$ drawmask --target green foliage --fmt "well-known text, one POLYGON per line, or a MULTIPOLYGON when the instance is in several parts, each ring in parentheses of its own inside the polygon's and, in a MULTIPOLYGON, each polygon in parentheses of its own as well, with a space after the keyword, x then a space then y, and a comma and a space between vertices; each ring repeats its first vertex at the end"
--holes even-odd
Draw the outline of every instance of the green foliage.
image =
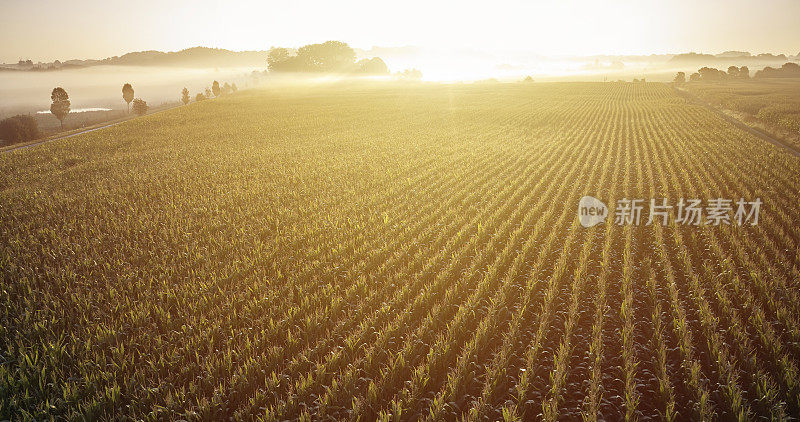
POLYGON ((185 86, 181 92, 181 100, 184 105, 187 105, 190 101, 190 95, 189 91, 185 86))
POLYGON ((400 84, 248 90, 190 107, 180 107, 65 140, 0 156, 0 419, 17 420, 490 420, 787 419, 799 411, 800 293, 796 288, 799 163, 698 107, 681 101, 670 85, 582 83, 441 85, 400 84), (574 216, 577 197, 599 191, 604 198, 758 196, 770 207, 757 227, 616 226, 581 227, 574 216))
POLYGON ((130 104, 134 99, 134 91, 130 83, 127 83, 123 85, 122 90, 123 98, 124 100, 127 104, 130 109, 130 104))
POLYGON ((355 52, 348 44, 338 41, 327 41, 323 43, 306 45, 298 49, 295 54, 285 48, 274 48, 270 50, 267 60, 268 70, 272 72, 323 72, 376 74, 388 74, 388 68, 381 58, 376 57, 355 62, 356 56, 355 52))
POLYGON ((51 112, 60 122, 63 129, 63 122, 70 111, 70 106, 71 106, 67 92, 62 87, 58 87, 53 89, 51 96, 52 103, 50 109, 51 112))
POLYGON ((781 68, 777 69, 768 66, 763 69, 756 72, 755 78, 800 78, 800 64, 789 62, 781 66, 781 68))
POLYGON ((133 112, 138 115, 141 116, 147 113, 149 107, 145 101, 137 98, 138 99, 134 99, 133 104, 133 112))
POLYGON ((34 117, 26 115, 18 115, 0 120, 0 140, 7 144, 32 140, 38 138, 40 135, 37 122, 34 117))

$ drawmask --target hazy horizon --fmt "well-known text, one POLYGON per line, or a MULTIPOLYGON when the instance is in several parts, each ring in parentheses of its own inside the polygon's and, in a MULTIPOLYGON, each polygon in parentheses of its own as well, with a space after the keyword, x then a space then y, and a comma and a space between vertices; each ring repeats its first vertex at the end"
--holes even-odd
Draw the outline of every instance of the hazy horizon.
MULTIPOLYGON (((796 52, 788 51, 776 51, 748 50, 737 48, 716 51, 696 50, 654 52, 635 54, 616 54, 604 53, 582 54, 541 54, 526 50, 499 50, 472 48, 427 47, 420 45, 374 45, 366 47, 353 45, 345 40, 335 40, 345 42, 358 52, 366 53, 358 56, 375 56, 400 54, 401 55, 435 54, 440 53, 444 55, 468 55, 553 60, 592 59, 596 57, 639 57, 643 58, 652 57, 674 56, 690 53, 716 55, 728 52, 738 52, 749 53, 754 56, 760 54, 786 55, 790 59, 800 55, 800 51, 796 52)), ((0 64, 12 65, 21 60, 30 60, 34 63, 51 63, 57 60, 64 62, 70 60, 103 60, 128 54, 155 51, 166 53, 173 53, 198 48, 202 48, 226 50, 235 53, 262 52, 267 53, 271 48, 280 47, 294 49, 302 47, 304 45, 289 45, 271 46, 260 50, 250 49, 237 49, 204 45, 193 45, 182 48, 170 50, 151 48, 147 49, 126 51, 111 55, 92 57, 53 57, 36 59, 27 56, 12 60, 0 61, 0 64)), ((328 39, 315 40, 314 43, 328 41, 328 39)))
POLYGON ((0 35, 6 41, 0 52, 0 62, 13 63, 21 59, 40 61, 105 58, 130 52, 151 50, 172 51, 201 46, 239 51, 266 50, 273 46, 295 47, 331 39, 342 40, 359 49, 408 47, 505 53, 525 53, 556 57, 573 56, 673 54, 687 52, 718 53, 730 50, 795 55, 800 53, 800 25, 796 25, 796 16, 800 15, 800 1, 776 0, 758 3, 742 0, 695 3, 687 0, 653 3, 618 0, 602 3, 585 0, 569 0, 558 4, 504 0, 487 8, 477 3, 461 3, 458 8, 414 0, 393 7, 356 0, 333 4, 314 1, 298 2, 278 7, 257 2, 176 1, 165 4, 151 0, 136 3, 90 0, 75 4, 47 0, 34 3, 17 0, 6 0, 0 20, 0 35))

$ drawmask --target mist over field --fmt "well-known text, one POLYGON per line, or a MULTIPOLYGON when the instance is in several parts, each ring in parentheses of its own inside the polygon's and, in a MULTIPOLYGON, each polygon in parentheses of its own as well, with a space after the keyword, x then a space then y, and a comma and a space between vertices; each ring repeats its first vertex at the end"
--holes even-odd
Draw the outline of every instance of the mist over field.
POLYGON ((101 107, 115 109, 126 109, 126 104, 122 97, 121 88, 124 83, 132 83, 137 98, 142 98, 155 106, 168 102, 179 102, 182 87, 188 88, 192 95, 201 92, 215 80, 240 84, 243 88, 246 83, 246 75, 255 70, 264 70, 253 68, 195 68, 132 66, 94 66, 84 68, 34 72, 8 71, 0 73, 0 116, 48 110, 51 102, 50 93, 54 87, 60 86, 66 89, 69 94, 73 109, 101 107))
MULTIPOLYGON (((289 81, 339 80, 345 76, 324 77, 304 75, 266 75, 266 62, 261 66, 238 67, 127 65, 95 65, 46 71, 0 71, 0 116, 48 110, 50 102, 49 92, 56 86, 62 86, 69 94, 74 110, 99 107, 118 110, 126 108, 120 90, 123 83, 132 83, 137 98, 142 98, 152 105, 178 102, 182 87, 188 88, 192 96, 210 86, 213 80, 238 84, 242 88, 261 82, 282 83, 289 81), (257 79, 249 78, 253 71, 258 72, 257 79)), ((695 73, 699 66, 696 60, 680 61, 672 54, 616 56, 607 55, 585 56, 543 56, 521 51, 492 51, 473 49, 446 49, 411 47, 374 47, 368 50, 357 49, 358 60, 381 56, 391 73, 387 78, 409 69, 416 69, 422 72, 422 80, 428 82, 467 83, 487 81, 514 82, 530 77, 539 82, 568 81, 607 81, 641 79, 656 82, 670 82, 677 72, 695 73)), ((788 59, 756 61, 750 56, 740 59, 728 59, 732 65, 748 64, 753 72, 769 65, 779 65, 788 59)), ((727 63, 717 63, 724 69, 727 63)))

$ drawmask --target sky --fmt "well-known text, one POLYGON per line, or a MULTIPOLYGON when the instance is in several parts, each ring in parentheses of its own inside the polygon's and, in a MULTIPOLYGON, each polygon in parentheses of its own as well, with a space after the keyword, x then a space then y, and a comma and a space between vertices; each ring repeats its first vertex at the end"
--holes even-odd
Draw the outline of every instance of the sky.
POLYGON ((717 53, 728 50, 800 54, 800 0, 668 0, 580 0, 536 1, 532 0, 454 1, 410 0, 387 2, 372 0, 219 1, 215 0, 0 0, 0 62, 14 63, 20 59, 38 61, 101 58, 142 50, 174 51, 195 46, 215 47, 236 50, 265 50, 273 46, 294 47, 332 39, 344 41, 356 48, 414 46, 441 49, 468 49, 491 52, 523 52, 551 56, 644 54, 689 52, 717 53))

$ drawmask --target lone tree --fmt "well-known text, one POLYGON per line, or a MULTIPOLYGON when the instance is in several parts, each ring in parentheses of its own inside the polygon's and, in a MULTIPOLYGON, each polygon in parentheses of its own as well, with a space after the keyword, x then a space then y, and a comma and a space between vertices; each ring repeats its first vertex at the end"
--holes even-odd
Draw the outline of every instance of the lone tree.
POLYGON ((185 86, 182 91, 182 101, 184 105, 186 105, 190 102, 190 98, 189 91, 185 86))
POLYGON ((682 84, 686 82, 685 72, 678 72, 674 79, 674 83, 677 84, 682 84))
POLYGON ((217 97, 221 94, 221 89, 218 81, 214 80, 216 81, 213 81, 211 90, 212 90, 214 96, 217 97))
POLYGON ((70 111, 70 103, 68 93, 61 87, 57 87, 52 90, 51 97, 52 103, 50 109, 51 113, 60 120, 62 131, 63 129, 63 122, 70 111))
POLYGON ((130 104, 134 99, 134 91, 130 83, 126 83, 122 88, 123 99, 125 100, 128 106, 128 113, 130 113, 130 104))
POLYGON ((134 113, 140 116, 145 115, 149 107, 145 101, 137 98, 133 100, 133 109, 134 113))

